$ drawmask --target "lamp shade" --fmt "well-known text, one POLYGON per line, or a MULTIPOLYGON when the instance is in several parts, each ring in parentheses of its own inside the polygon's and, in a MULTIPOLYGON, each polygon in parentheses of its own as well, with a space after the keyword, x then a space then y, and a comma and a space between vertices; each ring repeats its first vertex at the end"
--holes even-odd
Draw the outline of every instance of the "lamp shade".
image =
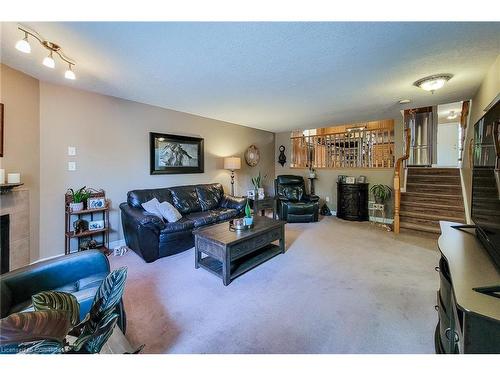
POLYGON ((228 157, 224 158, 224 169, 231 170, 237 170, 241 168, 241 158, 237 157, 228 157))

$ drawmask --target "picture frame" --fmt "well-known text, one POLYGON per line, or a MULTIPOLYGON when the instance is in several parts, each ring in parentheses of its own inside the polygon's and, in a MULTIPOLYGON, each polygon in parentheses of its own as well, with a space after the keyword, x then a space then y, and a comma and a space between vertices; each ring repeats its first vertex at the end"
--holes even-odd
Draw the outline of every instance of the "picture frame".
POLYGON ((184 136, 168 134, 150 132, 150 175, 169 174, 179 174, 200 173, 204 173, 204 139, 202 138, 184 136))
POLYGON ((106 206, 106 201, 104 197, 100 197, 98 198, 88 198, 87 203, 87 209, 98 209, 105 208, 106 206))
POLYGON ((4 104, 2 103, 0 103, 0 157, 3 157, 4 155, 4 104))
POLYGON ((93 231, 100 230, 105 228, 104 220, 95 220, 89 222, 89 231, 93 231))
POLYGON ((362 175, 360 175, 357 179, 357 183, 366 183, 367 179, 367 177, 362 175))
POLYGON ((356 178, 351 176, 347 176, 345 179, 345 183, 348 184, 355 184, 356 182, 356 178))

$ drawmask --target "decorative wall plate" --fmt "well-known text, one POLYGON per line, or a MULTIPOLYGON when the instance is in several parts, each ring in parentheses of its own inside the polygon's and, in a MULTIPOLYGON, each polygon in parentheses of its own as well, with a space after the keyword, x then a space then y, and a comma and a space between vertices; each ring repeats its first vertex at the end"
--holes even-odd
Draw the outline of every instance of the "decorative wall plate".
POLYGON ((260 160, 260 153, 259 149, 254 145, 252 145, 246 150, 245 155, 245 159, 247 164, 252 167, 256 166, 259 162, 260 160))

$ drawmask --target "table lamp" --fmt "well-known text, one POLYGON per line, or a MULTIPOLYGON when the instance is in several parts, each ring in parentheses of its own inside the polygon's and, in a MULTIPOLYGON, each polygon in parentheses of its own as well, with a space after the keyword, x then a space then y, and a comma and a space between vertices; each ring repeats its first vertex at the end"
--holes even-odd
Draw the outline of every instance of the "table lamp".
POLYGON ((234 196, 234 172, 235 170, 239 170, 241 167, 241 158, 237 157, 227 157, 225 158, 224 159, 224 169, 232 171, 231 172, 231 195, 234 196))

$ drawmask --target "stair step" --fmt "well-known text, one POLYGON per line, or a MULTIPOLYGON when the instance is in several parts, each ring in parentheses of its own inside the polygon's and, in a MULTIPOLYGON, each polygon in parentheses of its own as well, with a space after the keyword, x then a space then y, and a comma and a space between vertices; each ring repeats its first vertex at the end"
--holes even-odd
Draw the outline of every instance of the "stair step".
POLYGON ((422 225, 413 223, 405 222, 400 222, 400 227, 403 228, 418 231, 432 233, 440 234, 441 232, 439 227, 435 228, 437 227, 422 225))
POLYGON ((448 185, 459 186, 461 185, 461 181, 459 176, 441 176, 419 175, 409 175, 407 178, 407 183, 435 184, 438 185, 448 185))
POLYGON ((464 208, 460 207, 445 205, 441 205, 423 204, 411 202, 407 203, 406 202, 401 204, 400 208, 400 212, 409 212, 418 213, 429 214, 437 216, 442 216, 462 218, 464 217, 464 208))
POLYGON ((406 183, 406 192, 418 192, 451 195, 459 195, 463 192, 460 185, 442 185, 423 183, 406 183))
POLYGON ((459 207, 463 207, 463 200, 462 195, 452 195, 454 194, 445 195, 443 194, 439 195, 427 193, 413 192, 406 192, 401 194, 401 202, 403 203, 410 202, 430 204, 449 205, 459 207))
POLYGON ((443 212, 435 214, 428 212, 418 212, 414 211, 400 210, 400 217, 411 218, 429 221, 432 222, 438 222, 441 220, 447 221, 458 222, 464 221, 465 218, 463 212, 462 214, 454 215, 450 212, 443 212))
POLYGON ((411 167, 409 168, 408 169, 408 175, 430 175, 451 176, 460 176, 460 170, 457 168, 419 168, 411 167))

